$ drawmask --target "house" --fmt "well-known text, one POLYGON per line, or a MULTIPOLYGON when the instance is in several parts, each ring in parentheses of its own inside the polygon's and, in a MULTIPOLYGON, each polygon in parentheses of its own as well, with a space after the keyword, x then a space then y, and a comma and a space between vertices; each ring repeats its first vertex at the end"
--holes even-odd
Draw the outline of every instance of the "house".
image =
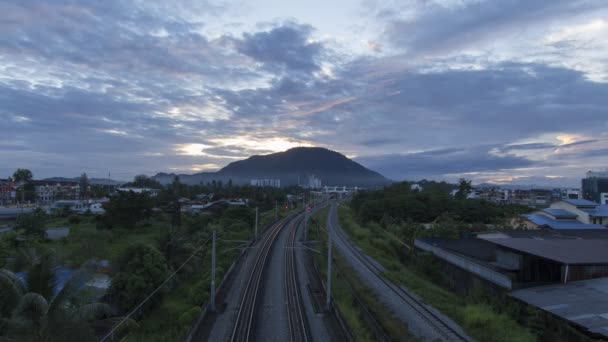
POLYGON ((598 224, 608 226, 608 205, 604 205, 591 201, 583 199, 566 199, 556 202, 551 205, 551 208, 562 209, 577 215, 577 220, 589 224, 598 224))
POLYGON ((549 208, 521 216, 527 229, 540 229, 544 228, 551 229, 605 229, 608 224, 608 206, 581 199, 564 199, 553 203, 549 208))
POLYGON ((145 188, 125 187, 119 187, 121 188, 116 188, 117 191, 122 192, 132 192, 140 194, 143 193, 147 194, 152 197, 156 197, 160 192, 160 189, 145 188))
POLYGON ((430 238, 415 239, 415 248, 430 253, 438 259, 441 272, 456 291, 466 294, 482 289, 488 292, 505 295, 532 306, 572 325, 584 333, 594 338, 604 339, 608 337, 608 316, 604 315, 608 312, 608 230, 514 230, 471 234, 457 240, 430 238))
MULTIPOLYGON (((481 233, 473 234, 458 240, 438 239, 428 238, 415 240, 415 245, 418 249, 430 252, 460 272, 482 279, 486 282, 507 290, 527 287, 547 283, 564 283, 601 277, 608 277, 608 230, 576 230, 533 230, 523 231, 519 230, 481 233)), ((465 276, 461 274, 459 282, 466 284, 465 276)))
POLYGON ((95 203, 90 204, 89 209, 91 213, 96 214, 103 214, 105 213, 105 209, 103 207, 103 203, 99 202, 95 203))

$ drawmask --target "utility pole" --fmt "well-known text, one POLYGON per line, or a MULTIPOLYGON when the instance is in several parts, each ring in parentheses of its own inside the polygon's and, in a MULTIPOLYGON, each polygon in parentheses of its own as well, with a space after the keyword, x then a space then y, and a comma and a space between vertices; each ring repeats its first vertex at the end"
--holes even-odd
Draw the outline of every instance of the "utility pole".
POLYGON ((259 211, 257 206, 256 209, 255 214, 256 212, 255 221, 255 230, 254 241, 257 241, 258 231, 258 211, 259 211))
MULTIPOLYGON (((331 304, 331 289, 332 267, 332 230, 329 224, 328 224, 328 254, 327 277, 326 306, 326 310, 330 312, 331 304)), ((329 223, 329 219, 328 222, 329 223)))
POLYGON ((278 218, 278 202, 279 201, 275 200, 275 222, 278 218))
POLYGON ((216 260, 216 230, 213 230, 212 241, 212 255, 211 280, 210 299, 209 311, 214 312, 216 311, 215 302, 215 282, 216 260))
POLYGON ((304 241, 307 241, 307 231, 308 213, 308 208, 306 208, 305 211, 304 228, 304 241))

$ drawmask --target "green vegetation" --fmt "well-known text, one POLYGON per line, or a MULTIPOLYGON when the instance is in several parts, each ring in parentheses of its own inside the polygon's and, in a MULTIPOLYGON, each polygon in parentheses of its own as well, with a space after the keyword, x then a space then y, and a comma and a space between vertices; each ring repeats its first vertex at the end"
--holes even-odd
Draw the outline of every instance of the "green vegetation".
MULTIPOLYGON (((395 224, 383 228, 378 223, 360 224, 355 219, 352 209, 346 205, 341 205, 339 209, 340 224, 349 234, 355 243, 387 269, 385 276, 398 283, 402 283, 428 303, 452 318, 464 328, 472 337, 482 341, 534 341, 538 338, 524 323, 518 320, 521 317, 513 317, 506 308, 501 309, 482 298, 476 297, 462 297, 438 285, 438 278, 442 275, 438 275, 432 261, 424 256, 419 257, 406 252, 406 248, 395 239, 388 236, 384 229, 395 236, 408 229, 395 224)), ((416 226, 410 223, 404 225, 409 227, 416 226)))
MULTIPOLYGON (((332 275, 332 296, 334 301, 352 333, 358 341, 377 341, 370 319, 365 311, 366 307, 380 325, 383 331, 393 340, 413 340, 414 338, 409 332, 406 326, 400 321, 383 305, 377 300, 372 291, 360 282, 356 273, 343 259, 340 253, 334 249, 333 254, 334 271, 332 275)), ((325 225, 328 209, 323 209, 313 216, 309 239, 323 241, 324 246, 323 251, 327 249, 327 237, 325 225)), ((323 279, 327 278, 327 255, 315 254, 314 261, 323 279)))
POLYGON ((24 283, 11 271, 4 269, 0 269, 0 335, 12 339, 22 341, 77 341, 95 340, 94 329, 108 323, 107 319, 115 314, 108 304, 85 301, 84 303, 78 293, 81 289, 81 284, 86 281, 90 274, 89 265, 85 265, 68 279, 61 290, 55 292, 55 287, 58 281, 53 255, 48 253, 42 254, 37 254, 36 250, 30 249, 26 256, 26 268, 28 275, 24 283))
POLYGON ((46 236, 45 230, 45 226, 47 218, 45 213, 42 210, 38 209, 33 212, 34 213, 24 215, 20 215, 17 219, 15 224, 15 228, 19 230, 23 230, 25 234, 33 237, 42 238, 46 236))
MULTIPOLYGON (((300 209, 286 209, 286 193, 298 194, 303 190, 296 188, 285 189, 242 187, 219 183, 187 187, 177 181, 163 188, 156 181, 144 176, 137 176, 131 186, 154 188, 162 188, 157 198, 131 192, 120 192, 111 196, 111 200, 104 205, 107 213, 100 215, 71 213, 69 209, 57 210, 50 216, 41 211, 19 217, 15 231, 0 236, 0 265, 6 273, 27 272, 35 284, 54 284, 55 273, 42 271, 48 268, 41 262, 31 267, 27 265, 33 260, 47 260, 47 254, 54 265, 64 268, 75 269, 89 265, 89 260, 108 260, 109 267, 96 268, 95 272, 106 272, 112 279, 112 286, 105 295, 88 287, 77 290, 70 302, 84 305, 98 300, 113 308, 115 314, 126 315, 172 273, 179 270, 154 297, 131 317, 137 324, 129 321, 117 332, 130 341, 173 341, 182 339, 202 310, 209 297, 210 271, 210 239, 212 231, 216 229, 218 236, 217 251, 222 255, 217 259, 216 284, 220 283, 232 263, 241 251, 235 241, 251 240, 254 230, 256 206, 260 208, 260 231, 275 219, 275 203, 278 204, 278 219, 300 209), (182 197, 192 199, 202 193, 214 193, 210 200, 225 198, 249 198, 249 205, 220 207, 212 213, 194 214, 181 212, 182 197), (51 227, 69 227, 69 237, 57 240, 44 240, 44 230, 51 227)), ((87 335, 76 339, 84 341, 95 340, 117 323, 115 319, 101 324, 96 321, 85 320, 85 326, 94 326, 97 336, 87 335)), ((33 287, 27 291, 35 291, 50 302, 53 294, 48 287, 33 287)), ((0 338, 16 336, 17 331, 0 322, 0 338)), ((18 314, 14 305, 3 309, 2 323, 18 314)), ((95 196, 101 193, 97 188, 88 185, 86 195, 95 196)), ((47 329, 45 335, 61 341, 63 337, 57 337, 57 331, 47 329)), ((84 185, 89 180, 83 175, 81 180, 84 185)))
POLYGON ((443 216, 451 216, 456 221, 468 224, 490 224, 502 226, 507 225, 509 220, 531 210, 527 207, 516 205, 498 205, 488 201, 472 199, 464 199, 470 190, 468 182, 462 179, 459 192, 459 197, 454 197, 449 194, 449 185, 445 183, 425 182, 422 191, 411 190, 411 183, 405 182, 388 187, 378 191, 360 192, 353 198, 351 204, 360 222, 376 222, 384 224, 408 222, 408 221, 421 223, 432 222, 443 216))
MULTIPOLYGON (((123 311, 127 311, 135 307, 157 288, 165 279, 168 275, 168 271, 167 262, 164 256, 154 247, 146 244, 138 243, 130 246, 126 249, 121 258, 115 266, 118 271, 112 280, 112 285, 109 290, 109 295, 113 302, 117 303, 123 311)), ((148 302, 147 305, 153 305, 153 302, 148 302)))

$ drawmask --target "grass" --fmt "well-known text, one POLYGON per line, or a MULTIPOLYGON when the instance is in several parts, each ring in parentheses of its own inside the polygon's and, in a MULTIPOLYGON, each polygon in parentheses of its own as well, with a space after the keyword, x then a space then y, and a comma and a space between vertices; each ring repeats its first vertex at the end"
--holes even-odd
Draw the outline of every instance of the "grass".
MULTIPOLYGON (((371 290, 360 282, 357 274, 344 260, 338 251, 334 249, 334 258, 335 270, 332 275, 332 296, 353 334, 359 341, 373 341, 377 340, 370 322, 357 298, 366 306, 387 335, 393 340, 415 340, 406 327, 385 306, 380 303, 371 290)), ((315 254, 315 261, 323 277, 326 277, 326 256, 319 254, 315 254)), ((313 216, 324 231, 328 209, 323 209, 313 216)), ((311 229, 310 238, 320 240, 326 245, 326 234, 322 232, 320 237, 315 229, 311 229)))
POLYGON ((410 266, 400 262, 396 250, 400 247, 382 233, 380 229, 372 224, 363 226, 355 221, 351 208, 343 204, 339 209, 339 217, 341 226, 347 231, 355 243, 386 268, 385 276, 395 282, 404 284, 412 291, 418 295, 427 303, 438 309, 462 326, 465 331, 472 337, 481 341, 495 341, 499 342, 516 341, 537 341, 537 336, 531 332, 529 328, 519 323, 506 313, 500 312, 491 305, 487 303, 476 301, 471 298, 462 297, 438 285, 425 275, 413 270, 410 266))

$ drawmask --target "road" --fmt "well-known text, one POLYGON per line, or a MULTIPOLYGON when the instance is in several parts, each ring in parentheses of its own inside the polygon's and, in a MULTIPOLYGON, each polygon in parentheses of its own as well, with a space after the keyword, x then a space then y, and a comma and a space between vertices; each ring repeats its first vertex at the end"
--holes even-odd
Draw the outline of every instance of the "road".
POLYGON ((423 303, 414 295, 405 288, 382 277, 382 266, 364 253, 352 243, 339 224, 336 205, 332 204, 327 217, 327 226, 333 236, 334 246, 356 272, 363 283, 374 292, 379 301, 392 311, 398 319, 405 323, 412 334, 424 341, 430 340, 435 341, 473 341, 470 337, 466 336, 460 327, 447 317, 431 307, 423 303))

